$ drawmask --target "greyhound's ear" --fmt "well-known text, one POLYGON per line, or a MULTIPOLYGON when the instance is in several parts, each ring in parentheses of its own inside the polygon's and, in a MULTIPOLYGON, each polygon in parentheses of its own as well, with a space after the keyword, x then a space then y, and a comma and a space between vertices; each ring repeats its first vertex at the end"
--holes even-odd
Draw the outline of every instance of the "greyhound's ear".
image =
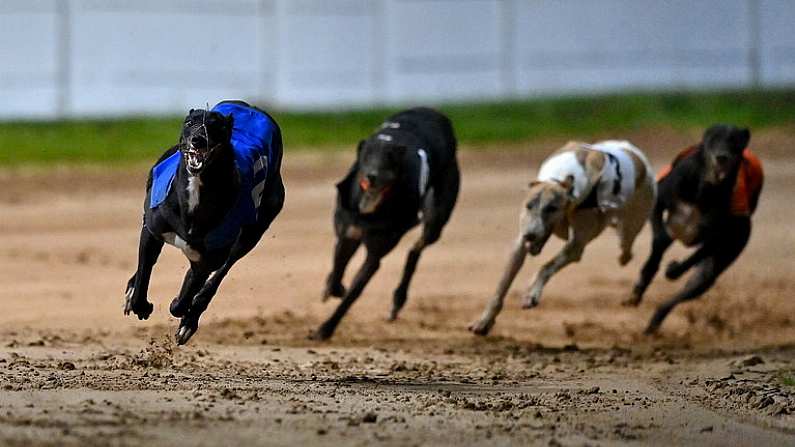
POLYGON ((192 113, 196 110, 192 108, 191 108, 188 113, 188 115, 194 114, 192 113))
POLYGON ((541 183, 543 183, 539 180, 533 180, 528 183, 528 188, 532 188, 537 185, 541 183))
POLYGON ((751 136, 749 128, 743 128, 738 130, 735 134, 735 140, 736 144, 735 148, 739 151, 743 151, 748 146, 751 136))

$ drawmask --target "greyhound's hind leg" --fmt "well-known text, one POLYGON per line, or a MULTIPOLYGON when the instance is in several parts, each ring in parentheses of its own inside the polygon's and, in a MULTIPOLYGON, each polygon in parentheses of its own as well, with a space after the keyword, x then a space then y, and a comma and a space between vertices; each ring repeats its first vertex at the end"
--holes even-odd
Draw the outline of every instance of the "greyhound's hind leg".
POLYGON ((198 265, 193 264, 186 274, 181 289, 178 296, 174 298, 170 306, 170 313, 177 318, 182 318, 187 312, 194 297, 205 283, 209 276, 209 272, 198 268, 198 265))
POLYGON ((389 322, 397 319, 399 313, 407 301, 409 286, 415 272, 419 260, 424 249, 438 241, 442 231, 449 219, 456 201, 460 185, 460 175, 456 164, 447 173, 447 178, 437 186, 428 191, 423 212, 423 218, 424 222, 422 236, 412 247, 408 254, 400 282, 393 294, 393 305, 388 318, 389 322))
POLYGON ((718 277, 734 262, 744 249, 750 236, 750 220, 741 221, 732 230, 723 235, 731 235, 727 238, 721 238, 708 242, 683 263, 698 262, 694 265, 698 270, 693 276, 689 278, 683 290, 675 296, 659 306, 645 331, 646 335, 655 333, 659 328, 664 320, 674 307, 683 302, 695 299, 710 289, 718 277))
POLYGON ((212 273, 193 297, 185 316, 183 316, 176 334, 177 344, 182 345, 186 343, 198 329, 198 323, 202 313, 206 310, 219 288, 221 283, 234 264, 252 250, 257 244, 281 210, 284 202, 284 187, 279 177, 274 192, 264 195, 270 199, 261 205, 259 221, 254 225, 243 227, 237 240, 232 247, 226 260, 220 268, 212 273))
POLYGON ((648 185, 647 187, 638 189, 635 194, 622 212, 620 220, 617 229, 619 235, 621 252, 619 259, 619 264, 623 266, 630 262, 633 257, 633 248, 634 242, 646 223, 649 219, 655 199, 654 189, 653 185, 648 185))
POLYGON ((673 280, 677 279, 705 258, 710 252, 709 247, 703 245, 687 258, 681 262, 673 260, 667 266, 665 273, 666 278, 673 280))
POLYGON ((153 305, 147 300, 147 295, 152 269, 158 258, 164 243, 153 236, 144 225, 141 231, 139 243, 138 266, 136 272, 128 283, 126 294, 126 299, 124 311, 125 316, 132 312, 141 320, 147 319, 153 310, 153 305))
POLYGON ((185 297, 188 304, 183 316, 176 334, 176 341, 179 346, 185 344, 197 330, 200 316, 206 310, 217 291, 222 281, 235 263, 249 252, 254 247, 261 237, 261 232, 244 230, 231 250, 227 259, 219 269, 211 273, 197 275, 197 279, 201 280, 190 284, 188 292, 185 297))

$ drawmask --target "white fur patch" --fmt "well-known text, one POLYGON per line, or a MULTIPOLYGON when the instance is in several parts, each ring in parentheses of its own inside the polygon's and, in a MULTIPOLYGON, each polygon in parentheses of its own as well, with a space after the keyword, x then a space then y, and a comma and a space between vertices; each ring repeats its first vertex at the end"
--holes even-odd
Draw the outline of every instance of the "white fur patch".
POLYGON ((571 175, 574 179, 573 195, 577 203, 585 200, 590 193, 590 187, 596 188, 597 204, 603 211, 619 209, 623 207, 633 194, 635 186, 635 171, 634 164, 627 152, 634 151, 645 161, 645 157, 639 150, 626 141, 607 140, 590 145, 586 144, 583 148, 599 151, 605 154, 605 164, 599 176, 599 181, 597 185, 590 186, 588 182, 589 175, 577 159, 575 151, 568 151, 556 154, 542 163, 538 176, 538 180, 545 181, 553 180, 562 181, 571 175))
POLYGON ((190 176, 188 180, 187 193, 188 191, 188 211, 192 213, 198 205, 200 200, 200 190, 202 183, 198 176, 190 176))
POLYGON ((381 128, 383 129, 388 128, 392 129, 396 129, 400 128, 400 123, 396 122, 387 121, 383 123, 382 122, 381 128))
POLYGON ((377 139, 388 142, 390 142, 393 140, 392 136, 384 134, 378 134, 377 137, 377 139))
POLYGON ((201 254, 193 248, 189 246, 189 244, 175 233, 164 233, 162 236, 164 241, 169 244, 181 250, 190 261, 197 262, 201 259, 201 254))
POLYGON ((419 185, 418 185, 420 196, 424 197, 427 188, 429 177, 429 170, 428 157, 426 151, 421 148, 416 150, 421 162, 420 166, 419 185))

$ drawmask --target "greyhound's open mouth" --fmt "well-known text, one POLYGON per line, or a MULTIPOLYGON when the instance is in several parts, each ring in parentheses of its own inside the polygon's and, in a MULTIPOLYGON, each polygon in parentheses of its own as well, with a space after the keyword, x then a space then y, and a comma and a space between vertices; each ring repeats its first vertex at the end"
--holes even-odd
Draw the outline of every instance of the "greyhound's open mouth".
POLYGON ((373 187, 367 179, 363 179, 358 183, 362 191, 362 195, 358 205, 360 213, 365 214, 370 214, 376 211, 387 195, 390 189, 391 189, 389 185, 379 188, 373 187))
POLYGON ((359 211, 363 214, 369 214, 375 212, 383 200, 386 191, 384 189, 377 191, 372 190, 365 191, 362 195, 359 202, 359 211))
POLYGON ((211 156, 218 145, 212 147, 207 149, 198 149, 190 144, 188 147, 182 150, 188 172, 192 175, 196 175, 200 173, 207 164, 211 156))

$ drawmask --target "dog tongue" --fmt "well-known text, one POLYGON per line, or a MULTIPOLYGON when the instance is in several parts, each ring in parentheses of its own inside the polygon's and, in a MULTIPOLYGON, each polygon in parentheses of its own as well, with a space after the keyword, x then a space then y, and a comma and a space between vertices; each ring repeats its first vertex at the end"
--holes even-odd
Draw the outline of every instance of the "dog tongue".
POLYGON ((363 191, 367 191, 369 190, 371 185, 370 182, 366 178, 362 178, 359 183, 360 186, 363 191))

